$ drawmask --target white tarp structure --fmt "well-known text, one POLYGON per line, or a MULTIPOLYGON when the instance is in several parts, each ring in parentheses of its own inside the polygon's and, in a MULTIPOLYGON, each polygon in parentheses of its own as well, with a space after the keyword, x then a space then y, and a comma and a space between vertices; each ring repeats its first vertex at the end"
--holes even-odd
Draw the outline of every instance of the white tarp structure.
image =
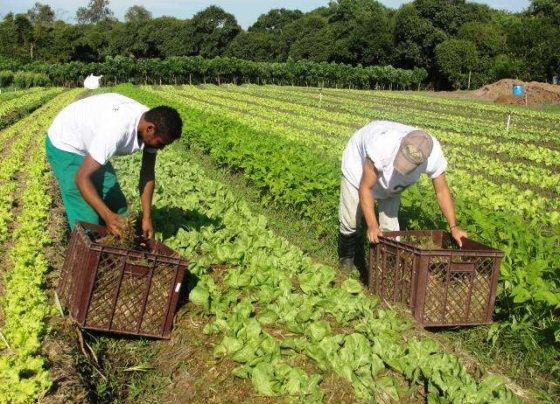
POLYGON ((93 76, 95 75, 91 74, 84 80, 84 87, 88 89, 95 89, 99 88, 100 84, 100 80, 103 76, 102 75, 98 76, 93 76))

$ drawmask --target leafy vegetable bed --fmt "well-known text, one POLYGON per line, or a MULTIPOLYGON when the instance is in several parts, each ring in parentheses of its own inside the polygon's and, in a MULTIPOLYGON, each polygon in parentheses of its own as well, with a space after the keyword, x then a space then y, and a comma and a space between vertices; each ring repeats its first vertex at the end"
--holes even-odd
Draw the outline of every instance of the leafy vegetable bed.
MULTIPOLYGON (((226 190, 224 186, 210 179, 192 161, 184 161, 180 148, 174 147, 162 154, 158 169, 158 185, 155 197, 156 214, 154 218, 163 241, 192 260, 191 272, 198 277, 197 285, 190 293, 190 300, 199 307, 208 319, 203 329, 204 334, 220 336, 214 350, 215 358, 228 357, 239 365, 233 371, 236 376, 250 380, 259 395, 299 398, 306 401, 321 401, 327 392, 322 389, 322 380, 331 373, 351 384, 357 399, 392 400, 428 397, 456 401, 483 401, 516 400, 511 392, 494 376, 486 376, 480 380, 470 375, 456 356, 444 352, 439 344, 431 339, 415 336, 409 322, 398 317, 395 312, 379 308, 376 299, 364 294, 362 285, 355 279, 339 280, 333 268, 314 263, 297 249, 268 230, 265 217, 253 215, 245 203, 226 190), (181 180, 177 181, 176 172, 181 172, 181 180)), ((139 159, 122 159, 116 163, 125 192, 130 195, 135 194, 139 159)))
MULTIPOLYGON (((24 185, 21 190, 21 211, 18 216, 14 231, 11 235, 11 248, 7 254, 8 270, 3 276, 4 294, 0 299, 5 322, 1 331, 3 337, 0 341, 0 402, 32 402, 49 387, 51 382, 43 359, 39 354, 41 338, 45 331, 45 320, 52 310, 43 289, 44 276, 48 267, 43 251, 50 241, 46 233, 46 225, 51 199, 47 192, 48 175, 42 136, 56 111, 72 100, 80 91, 71 91, 59 96, 48 105, 28 118, 32 124, 24 125, 27 130, 20 134, 28 146, 13 150, 22 161, 24 151, 30 154, 26 169, 24 185)), ((12 177, 4 177, 5 181, 14 181, 13 175, 20 166, 11 165, 1 165, 3 170, 11 169, 12 177)), ((14 191, 16 186, 10 186, 14 191)))
MULTIPOLYGON (((338 198, 340 154, 346 138, 333 131, 332 139, 309 132, 308 139, 317 139, 310 142, 305 140, 306 132, 275 121, 273 125, 251 115, 230 115, 225 107, 212 107, 191 99, 189 92, 196 98, 204 97, 206 91, 186 87, 184 92, 171 87, 163 87, 156 90, 146 88, 120 87, 121 91, 149 104, 168 103, 178 108, 186 121, 189 141, 205 149, 218 163, 242 172, 262 193, 263 203, 275 202, 294 210, 301 217, 309 220, 334 239, 338 198)), ((506 252, 501 271, 497 311, 500 317, 522 325, 529 332, 548 340, 551 333, 560 339, 560 323, 555 313, 560 304, 560 282, 556 269, 560 267, 560 255, 556 253, 560 239, 559 226, 558 198, 541 197, 529 190, 520 190, 508 183, 498 184, 479 175, 455 169, 451 160, 448 179, 452 186, 461 224, 473 235, 483 242, 506 252)), ((410 228, 445 228, 428 180, 424 179, 419 186, 411 187, 403 196, 403 211, 408 213, 410 228)), ((473 139, 456 134, 449 134, 467 150, 484 138, 473 139)), ((457 155, 458 162, 470 155, 471 166, 476 167, 489 158, 478 157, 474 151, 457 155)), ((272 88, 271 92, 290 94, 290 89, 272 88)), ((493 146, 514 154, 506 145, 498 143, 493 146)), ((326 114, 318 112, 317 127, 322 125, 320 117, 326 114)), ((276 111, 269 109, 267 115, 274 116, 276 111)), ((210 93, 231 90, 211 89, 210 93)), ((516 145, 529 153, 527 146, 516 145)), ((438 137, 444 132, 436 131, 438 137)))

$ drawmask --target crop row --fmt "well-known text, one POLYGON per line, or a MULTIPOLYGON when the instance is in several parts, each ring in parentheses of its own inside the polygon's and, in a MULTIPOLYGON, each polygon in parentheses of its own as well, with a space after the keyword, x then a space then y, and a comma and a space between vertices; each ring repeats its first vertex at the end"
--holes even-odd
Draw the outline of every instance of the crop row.
POLYGON ((451 130, 441 130, 436 121, 428 119, 421 114, 412 112, 408 115, 391 111, 363 109, 360 114, 342 113, 314 106, 303 105, 295 101, 291 102, 285 101, 272 103, 268 100, 262 101, 257 98, 248 98, 244 100, 235 100, 229 96, 207 90, 199 90, 193 87, 183 87, 183 91, 168 87, 165 91, 185 98, 191 102, 207 104, 215 110, 221 109, 222 113, 228 113, 239 116, 250 115, 251 120, 271 122, 280 126, 293 125, 312 134, 295 134, 306 144, 312 143, 319 144, 327 142, 329 146, 333 143, 344 143, 350 133, 373 119, 388 119, 419 126, 427 129, 440 140, 456 147, 464 147, 466 143, 469 147, 483 149, 486 154, 491 153, 502 159, 523 159, 532 165, 560 172, 560 150, 554 150, 542 145, 540 140, 528 144, 526 138, 522 144, 517 138, 510 141, 496 141, 502 135, 475 134, 469 133, 468 125, 456 126, 451 130))
POLYGON ((51 382, 44 361, 40 354, 41 337, 46 331, 46 319, 52 311, 43 287, 44 277, 48 267, 44 252, 50 241, 45 230, 50 208, 51 198, 47 191, 49 179, 42 136, 55 112, 69 102, 77 95, 77 91, 71 91, 60 96, 27 119, 33 122, 21 136, 27 138, 27 159, 20 155, 20 160, 26 160, 25 173, 19 178, 11 177, 11 183, 18 181, 21 188, 20 209, 11 238, 10 249, 7 253, 7 264, 3 282, 4 295, 0 299, 5 320, 2 330, 3 341, 0 345, 0 402, 32 402, 50 386, 51 382))
MULTIPOLYGON (((458 168, 454 164, 455 153, 448 154, 452 168, 449 173, 450 181, 465 183, 464 178, 470 178, 474 181, 479 181, 485 185, 485 204, 495 210, 510 211, 520 215, 530 215, 540 220, 545 224, 560 224, 560 215, 547 214, 559 210, 560 202, 557 198, 547 198, 550 190, 543 185, 547 183, 557 185, 555 181, 560 175, 555 173, 550 177, 546 168, 531 167, 524 175, 520 176, 506 164, 501 164, 501 160, 489 159, 486 155, 481 157, 475 144, 465 149, 465 142, 468 146, 470 138, 466 139, 457 134, 453 139, 455 143, 449 149, 460 153, 458 168), (502 184, 496 184, 494 180, 502 178, 502 184), (531 183, 523 184, 523 179, 530 179, 531 183), (511 183, 524 185, 521 189, 511 183), (535 177, 530 176, 531 171, 536 173, 535 177)), ((245 105, 246 110, 231 105, 231 100, 221 100, 217 96, 210 101, 204 92, 194 90, 188 93, 169 88, 163 91, 154 90, 163 97, 175 101, 181 100, 184 104, 230 117, 260 131, 265 130, 279 134, 309 147, 319 148, 339 159, 352 128, 345 127, 332 127, 328 129, 331 134, 326 132, 321 133, 320 123, 315 129, 311 128, 315 119, 309 118, 303 120, 299 117, 271 109, 251 109, 245 105)), ((466 184, 467 189, 473 189, 470 182, 466 184)), ((479 195, 473 200, 480 201, 479 195)))
POLYGON ((32 93, 44 91, 44 88, 40 87, 34 87, 32 88, 23 90, 19 90, 7 91, 0 92, 0 102, 5 102, 12 99, 20 97, 24 94, 32 94, 32 93))
POLYGON ((22 92, 18 92, 19 96, 6 101, 2 100, 0 104, 0 130, 10 125, 20 119, 27 114, 62 92, 63 88, 49 88, 47 89, 41 89, 41 91, 22 92))
POLYGON ((18 186, 16 175, 25 165, 28 160, 28 154, 29 144, 42 135, 46 130, 50 120, 58 110, 62 106, 75 96, 75 92, 63 94, 56 99, 37 110, 29 116, 0 132, 0 155, 4 156, 0 162, 0 184, 2 191, 0 198, 0 243, 4 242, 9 235, 8 223, 13 219, 12 211, 12 207, 14 199, 14 193, 18 186))
POLYGON ((400 104, 412 105, 416 106, 423 105, 432 107, 435 111, 439 111, 443 112, 448 111, 460 115, 467 109, 471 114, 484 119, 494 120, 503 115, 511 113, 513 116, 521 118, 523 124, 527 123, 529 127, 536 126, 542 126, 550 128, 554 128, 557 124, 558 118, 553 114, 543 111, 529 109, 513 105, 507 105, 495 104, 487 102, 478 102, 459 98, 441 97, 419 93, 410 92, 346 90, 307 88, 300 87, 295 89, 312 94, 316 94, 323 93, 349 99, 361 99, 369 101, 373 101, 378 98, 382 98, 389 102, 393 100, 400 104))
MULTIPOLYGON (((339 152, 333 147, 334 153, 327 154, 324 150, 304 147, 298 142, 271 131, 258 129, 201 107, 197 108, 182 96, 122 87, 121 91, 142 101, 172 104, 180 110, 186 122, 189 141, 202 147, 220 164, 239 170, 263 193, 263 201, 280 203, 292 210, 299 216, 308 218, 319 228, 333 237, 335 232, 339 179, 339 152)), ((453 187, 461 225, 467 229, 473 237, 506 251, 506 258, 503 262, 499 294, 499 312, 510 319, 527 317, 541 328, 560 333, 560 325, 553 313, 559 303, 560 289, 555 272, 560 265, 560 258, 556 252, 560 235, 554 226, 547 228, 542 215, 537 217, 512 214, 512 210, 499 206, 507 203, 507 198, 498 199, 495 211, 492 205, 492 198, 498 198, 500 190, 504 195, 509 195, 506 183, 494 193, 489 192, 492 184, 488 182, 476 183, 483 180, 463 174, 450 177, 453 187)), ((409 223, 412 227, 435 228, 445 227, 436 205, 431 188, 424 179, 419 186, 411 187, 403 196, 403 211, 417 212, 409 223)), ((522 195, 515 203, 526 203, 527 209, 540 210, 522 195)))
MULTIPOLYGON (((251 381, 258 395, 298 397, 308 402, 320 402, 325 398, 321 383, 326 374, 333 372, 352 386, 358 399, 386 401, 406 399, 422 390, 421 395, 436 400, 463 401, 516 400, 498 377, 490 376, 477 380, 468 373, 458 358, 443 351, 441 346, 433 340, 409 335, 410 324, 397 316, 395 312, 378 308, 376 298, 366 296, 360 283, 355 278, 335 283, 335 269, 314 263, 295 247, 268 230, 265 217, 253 215, 247 205, 223 186, 210 178, 192 161, 185 161, 180 144, 162 154, 158 164, 158 185, 154 200, 156 211, 154 219, 158 235, 171 234, 163 241, 191 260, 190 271, 200 279, 188 298, 208 316, 203 333, 220 335, 220 342, 214 347, 214 357, 219 358, 226 356, 238 364, 233 374, 251 381), (181 179, 177 181, 176 172, 181 172, 181 179), (172 218, 164 212, 174 211, 172 218)), ((135 194, 139 159, 119 159, 115 165, 121 175, 121 183, 127 195, 135 194)), ((146 98, 142 100, 149 104, 159 101, 146 98)))
MULTIPOLYGON (((315 125, 328 124, 340 125, 341 129, 350 125, 352 127, 373 119, 382 119, 393 120, 434 130, 458 134, 474 139, 482 139, 485 143, 489 141, 512 145, 520 141, 538 146, 540 150, 547 150, 542 144, 548 144, 556 150, 560 149, 560 141, 557 136, 556 128, 546 131, 542 129, 531 130, 527 128, 506 130, 504 122, 487 122, 479 120, 476 116, 466 117, 450 114, 427 112, 403 105, 386 105, 384 98, 379 97, 376 102, 364 101, 358 98, 345 100, 342 104, 337 98, 329 96, 311 97, 287 90, 263 88, 254 90, 249 94, 244 93, 244 87, 224 86, 225 87, 205 86, 203 92, 206 96, 213 94, 231 103, 244 102, 256 107, 286 110, 298 115, 298 119, 305 118, 315 118, 315 125)), ((193 87, 184 86, 185 91, 192 92, 193 87)))
MULTIPOLYGON (((336 119, 343 124, 349 120, 352 122, 361 117, 368 119, 377 114, 387 114, 387 120, 398 114, 401 121, 406 121, 411 124, 424 125, 428 124, 435 129, 458 132, 471 136, 490 136, 501 141, 505 139, 520 140, 537 144, 548 143, 559 149, 560 143, 557 138, 554 126, 550 128, 535 127, 537 119, 527 120, 522 124, 517 117, 512 118, 510 128, 506 130, 505 115, 490 120, 463 106, 462 114, 457 114, 455 110, 448 110, 442 109, 432 110, 429 103, 425 102, 421 104, 415 103, 411 104, 401 99, 386 98, 383 91, 376 98, 366 99, 344 93, 338 95, 319 93, 315 94, 301 89, 290 89, 274 87, 242 86, 203 86, 204 92, 220 94, 225 97, 229 97, 239 101, 265 102, 274 107, 284 108, 292 104, 297 107, 307 106, 314 115, 324 110, 328 110, 332 119, 336 119)), ((558 125, 560 121, 556 119, 554 124, 558 125)))

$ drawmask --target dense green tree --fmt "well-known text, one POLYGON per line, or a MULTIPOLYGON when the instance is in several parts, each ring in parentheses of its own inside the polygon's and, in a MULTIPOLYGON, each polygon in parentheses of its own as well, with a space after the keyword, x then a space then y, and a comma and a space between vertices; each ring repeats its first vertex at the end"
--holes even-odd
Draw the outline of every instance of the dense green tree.
POLYGON ((560 26, 560 1, 556 0, 532 0, 528 12, 531 15, 544 18, 549 20, 554 23, 560 26))
POLYGON ((268 13, 260 15, 257 20, 248 30, 250 32, 257 31, 277 34, 281 34, 284 27, 288 24, 302 17, 303 13, 298 10, 290 10, 282 8, 280 9, 271 9, 268 13))
POLYGON ((208 58, 212 58, 223 54, 229 44, 241 30, 241 28, 233 15, 216 6, 210 6, 193 16, 189 23, 192 29, 192 36, 194 48, 194 53, 208 58))
MULTIPOLYGON (((246 32, 241 29, 234 16, 215 6, 208 7, 188 20, 166 17, 152 18, 151 13, 142 6, 132 3, 125 16, 125 22, 117 21, 109 7, 109 0, 88 0, 88 5, 77 10, 78 25, 57 21, 51 6, 38 2, 25 14, 8 13, 0 22, 0 59, 2 66, 42 62, 54 63, 65 62, 102 63, 110 58, 112 70, 118 57, 149 58, 170 58, 178 56, 198 56, 212 58, 222 55, 256 61, 289 62, 294 70, 283 70, 274 64, 266 64, 262 71, 238 74, 237 79, 291 81, 290 75, 305 77, 305 82, 314 82, 317 76, 314 72, 304 73, 301 69, 316 69, 315 65, 307 65, 305 60, 326 63, 325 71, 332 71, 332 77, 323 76, 324 80, 334 81, 341 77, 352 86, 390 85, 391 80, 378 77, 390 77, 394 72, 389 69, 374 73, 376 80, 366 85, 370 73, 366 66, 390 65, 429 74, 427 78, 437 88, 465 85, 466 66, 470 63, 473 46, 476 52, 476 66, 471 70, 471 81, 474 86, 508 76, 524 79, 551 80, 553 76, 560 76, 560 0, 533 0, 527 11, 516 13, 494 10, 487 6, 465 0, 415 0, 392 11, 374 0, 337 0, 305 14, 298 10, 274 9, 260 16, 246 32), (348 71, 331 61, 366 68, 348 71), (465 49, 459 49, 458 44, 466 45, 465 49)), ((227 78, 230 67, 206 65, 199 58, 175 59, 164 64, 159 78, 175 81, 181 68, 196 71, 197 77, 189 76, 190 80, 204 80, 205 76, 227 78)), ((155 66, 152 62, 141 62, 136 67, 146 70, 155 66)), ((407 86, 405 79, 398 86, 407 86)), ((145 73, 143 81, 150 79, 145 73)))
POLYGON ((257 61, 275 61, 277 58, 277 36, 271 33, 258 31, 251 31, 249 32, 241 32, 230 43, 226 52, 226 56, 230 56, 242 59, 257 61))
POLYGON ((477 48, 479 55, 487 57, 493 57, 505 50, 505 36, 500 27, 489 23, 469 22, 460 27, 457 37, 459 39, 468 40, 474 42, 477 48))
POLYGON ((448 39, 436 47, 436 64, 441 74, 442 79, 447 80, 450 85, 455 89, 463 89, 469 86, 473 70, 477 69, 478 60, 478 56, 475 43, 467 40, 452 39, 448 39))
POLYGON ((290 54, 291 47, 295 47, 291 54, 293 59, 297 53, 297 59, 301 58, 299 56, 310 52, 313 49, 307 49, 307 43, 312 47, 313 38, 321 39, 318 33, 327 26, 328 22, 326 18, 315 13, 309 13, 287 25, 283 28, 278 46, 279 48, 279 55, 278 59, 285 62, 290 54), (307 37, 311 37, 308 39, 304 39, 307 37))
POLYGON ((398 65, 407 68, 418 67, 422 67, 433 73, 433 66, 435 47, 446 39, 447 35, 443 30, 436 28, 430 20, 421 16, 414 4, 408 4, 401 7, 395 15, 394 30, 395 58, 398 65))
POLYGON ((389 17, 388 9, 375 0, 338 0, 330 3, 331 14, 329 18, 329 37, 333 40, 332 49, 327 61, 339 62, 353 64, 364 63, 369 65, 374 64, 385 64, 391 62, 392 44, 392 32, 389 17))
POLYGON ((333 33, 329 26, 325 25, 322 29, 311 32, 297 40, 289 47, 289 57, 294 60, 307 60, 315 62, 323 62, 329 60, 331 55, 334 31, 333 33))

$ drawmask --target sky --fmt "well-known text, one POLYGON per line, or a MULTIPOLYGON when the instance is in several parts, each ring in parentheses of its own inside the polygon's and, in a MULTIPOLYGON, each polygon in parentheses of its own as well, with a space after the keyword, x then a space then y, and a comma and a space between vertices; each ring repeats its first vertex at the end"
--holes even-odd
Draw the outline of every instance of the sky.
MULTIPOLYGON (((197 12, 213 4, 220 7, 236 16, 238 22, 245 29, 254 23, 260 14, 265 13, 274 8, 298 9, 302 11, 309 11, 328 4, 329 0, 190 0, 186 1, 176 0, 138 0, 134 1, 116 0, 111 0, 109 6, 119 20, 124 20, 124 14, 129 7, 136 4, 143 6, 151 12, 154 17, 165 15, 180 18, 189 18, 197 12)), ((77 8, 88 4, 89 0, 42 0, 41 2, 49 5, 57 13, 57 17, 73 23, 77 8)), ((486 4, 494 8, 512 11, 521 11, 529 7, 529 0, 475 0, 475 2, 486 4)), ((0 17, 10 12, 24 12, 31 8, 36 0, 0 0, 0 17)), ((411 1, 401 0, 379 0, 385 5, 392 8, 398 8, 400 5, 411 1)))

